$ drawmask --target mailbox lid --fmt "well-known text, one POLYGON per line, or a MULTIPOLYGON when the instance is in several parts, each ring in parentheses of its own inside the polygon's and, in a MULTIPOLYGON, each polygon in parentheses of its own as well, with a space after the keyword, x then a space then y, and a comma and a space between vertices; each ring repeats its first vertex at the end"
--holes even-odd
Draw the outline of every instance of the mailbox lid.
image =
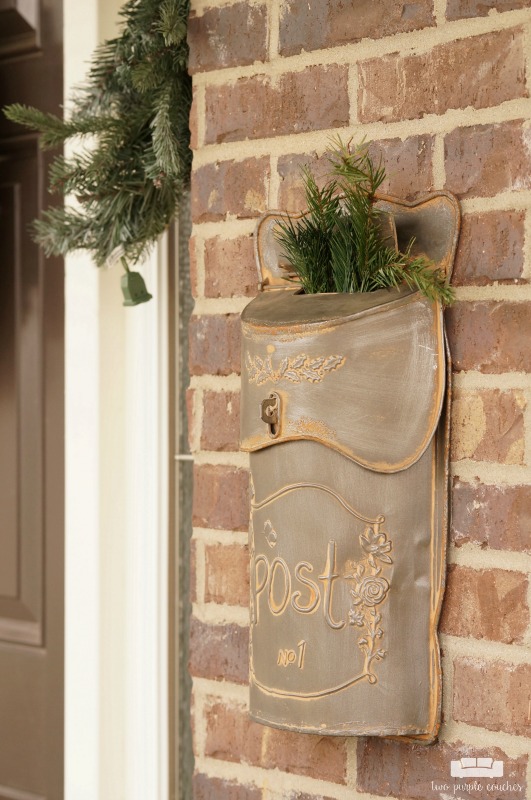
POLYGON ((442 408, 445 382, 445 359, 443 319, 441 305, 428 300, 418 292, 402 289, 360 294, 307 295, 284 290, 264 292, 252 301, 242 313, 242 386, 241 449, 251 452, 293 440, 314 440, 334 449, 366 468, 382 472, 395 472, 409 467, 420 458, 434 435, 442 408), (261 417, 262 404, 269 396, 276 396, 279 405, 278 424, 274 431, 261 417))

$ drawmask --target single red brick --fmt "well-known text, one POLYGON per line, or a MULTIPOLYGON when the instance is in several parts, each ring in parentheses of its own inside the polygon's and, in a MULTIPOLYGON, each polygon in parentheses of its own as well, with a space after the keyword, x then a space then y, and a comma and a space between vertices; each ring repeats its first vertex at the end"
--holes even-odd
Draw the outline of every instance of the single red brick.
POLYGON ((468 542, 497 549, 531 553, 531 486, 502 486, 466 484, 454 478, 452 497, 452 505, 451 536, 456 546, 468 542))
POLYGON ((205 547, 205 601, 233 605, 247 606, 249 602, 249 554, 247 546, 241 545, 234 545, 212 544, 205 547))
POLYGON ((451 564, 448 571, 440 628, 444 632, 452 635, 478 638, 507 643, 521 643, 529 622, 529 609, 527 603, 527 594, 528 584, 527 577, 522 573, 498 569, 478 570, 451 564))
POLYGON ((512 758, 499 748, 472 747, 459 741, 452 743, 440 742, 432 746, 412 745, 374 737, 360 739, 358 743, 357 791, 383 796, 390 796, 412 800, 445 800, 449 797, 461 798, 468 797, 478 800, 526 800, 526 782, 527 756, 512 758), (476 790, 472 780, 450 778, 450 762, 464 757, 489 757, 504 762, 504 779, 476 779, 476 790), (507 789, 487 789, 487 785, 494 786, 505 783, 512 785, 520 784, 521 788, 516 793, 507 789), (454 784, 467 783, 466 795, 458 791, 454 796, 454 784))
POLYGON ((193 171, 191 181, 192 189, 191 200, 193 220, 195 223, 224 220, 228 215, 240 218, 255 218, 265 211, 267 205, 270 162, 268 157, 248 158, 241 161, 227 161, 204 165, 193 171))
POLYGON ((444 142, 446 179, 446 188, 462 197, 491 196, 503 191, 526 189, 531 188, 531 149, 528 143, 528 133, 523 130, 521 120, 489 125, 480 125, 457 129, 446 135, 444 142))
POLYGON ((531 349, 529 345, 531 334, 531 303, 525 302, 456 302, 447 311, 447 324, 454 369, 458 371, 467 370, 478 370, 484 373, 499 373, 515 371, 531 372, 531 349))
POLYGON ((280 185, 278 203, 279 209, 290 211, 299 211, 307 208, 303 186, 302 170, 306 167, 310 169, 318 185, 322 187, 330 175, 330 164, 325 155, 320 157, 314 152, 308 155, 302 154, 297 154, 282 156, 278 159, 277 171, 280 178, 280 185))
POLYGON ((193 676, 244 684, 248 683, 249 641, 249 634, 248 629, 234 624, 220 625, 213 625, 205 624, 192 616, 190 626, 190 645, 189 668, 190 672, 193 676))
MULTIPOLYGON (((378 140, 371 143, 369 150, 371 156, 375 162, 382 161, 387 173, 387 177, 380 190, 380 194, 390 194, 403 198, 409 198, 433 188, 432 171, 432 156, 433 138, 427 134, 400 139, 378 140)), ((319 157, 314 153, 306 155, 291 155, 280 157, 278 161, 278 172, 280 180, 279 208, 287 210, 303 210, 306 206, 301 169, 305 166, 309 167, 316 178, 318 185, 323 185, 330 176, 330 163, 325 155, 319 157)))
POLYGON ((198 95, 197 88, 194 87, 192 93, 192 103, 190 111, 189 125, 190 129, 190 146, 193 151, 199 148, 198 132, 198 95))
POLYGON ((190 284, 192 295, 194 298, 198 296, 199 292, 198 285, 198 281, 197 250, 198 246, 202 249, 204 247, 203 243, 195 237, 191 236, 188 243, 190 276, 190 284))
POLYGON ((490 212, 463 215, 461 230, 452 279, 453 285, 486 285, 496 281, 505 283, 526 282, 522 275, 524 260, 523 250, 525 213, 514 211, 494 211, 490 212))
POLYGON ((280 53, 285 56, 299 53, 303 50, 307 52, 319 49, 357 42, 364 38, 377 39, 398 33, 411 31, 435 25, 432 0, 419 0, 413 3, 402 0, 342 0, 318 0, 310 4, 305 0, 285 0, 281 8, 280 39, 280 53))
POLYGON ((265 730, 263 726, 252 721, 246 709, 236 705, 229 705, 220 701, 214 701, 205 708, 207 727, 207 736, 205 748, 205 755, 220 760, 257 765, 261 760, 262 743, 265 730))
POLYGON ((239 448, 240 392, 222 392, 206 391, 204 395, 203 418, 203 426, 201 436, 201 446, 202 450, 223 451, 235 451, 239 448))
POLYGON ((296 733, 274 729, 268 729, 265 741, 265 746, 263 758, 263 766, 267 768, 277 768, 285 772, 299 774, 321 780, 344 784, 346 780, 346 742, 345 738, 323 737, 296 733))
POLYGON ((365 123, 380 121, 388 122, 422 117, 427 114, 440 114, 451 108, 465 108, 469 106, 480 108, 496 106, 507 100, 527 96, 525 81, 525 61, 522 30, 516 29, 495 32, 438 45, 420 55, 391 54, 359 63, 359 92, 358 96, 360 120, 365 123))
POLYGON ((348 68, 344 65, 321 66, 315 65, 295 73, 286 73, 273 81, 269 76, 261 75, 239 79, 233 84, 206 87, 206 143, 217 143, 298 133, 345 126, 349 123, 348 68))
POLYGON ((199 527, 243 531, 248 529, 249 513, 249 475, 246 470, 220 465, 212 465, 206 464, 194 466, 193 515, 193 525, 199 527))
POLYGON ((194 415, 194 406, 195 390, 187 388, 185 397, 186 403, 186 422, 188 430, 188 442, 190 451, 193 452, 195 445, 195 429, 197 421, 194 415))
POLYGON ((244 236, 234 239, 224 239, 217 237, 207 240, 205 247, 205 297, 239 297, 244 296, 251 297, 257 295, 259 279, 255 260, 253 240, 251 236, 244 236))
POLYGON ((447 0, 446 18, 449 20, 487 16, 493 9, 498 12, 502 12, 529 7, 529 0, 447 0))
POLYGON ((239 2, 228 6, 208 8, 201 16, 192 11, 188 21, 188 41, 190 52, 188 65, 190 73, 251 64, 255 61, 265 61, 267 53, 267 11, 265 5, 251 5, 245 2, 239 2))
POLYGON ((379 190, 380 194, 386 193, 402 198, 412 198, 420 193, 427 192, 433 189, 432 163, 433 139, 430 135, 410 136, 404 140, 398 139, 392 139, 375 141, 370 145, 369 152, 376 164, 381 158, 387 174, 386 179, 379 190))
POLYGON ((189 582, 190 590, 190 601, 193 603, 197 602, 197 542, 193 539, 190 543, 190 584, 189 582))
POLYGON ((524 393, 515 390, 505 391, 496 390, 467 391, 455 390, 452 408, 451 444, 451 456, 453 460, 468 459, 509 464, 523 464, 525 447, 524 412, 527 406, 524 393))
POLYGON ((261 800, 262 796, 262 790, 255 787, 246 786, 216 778, 212 778, 202 774, 196 774, 193 778, 193 793, 194 800, 261 800))
POLYGON ((240 372, 241 359, 240 346, 240 323, 239 316, 234 314, 218 315, 192 316, 190 320, 189 333, 189 368, 192 375, 210 374, 215 375, 227 375, 240 372))
POLYGON ((531 736, 531 721, 529 717, 529 703, 531 696, 531 664, 514 665, 498 661, 490 663, 477 661, 465 658, 459 658, 454 661, 454 678, 453 715, 454 719, 475 726, 522 736, 531 736))

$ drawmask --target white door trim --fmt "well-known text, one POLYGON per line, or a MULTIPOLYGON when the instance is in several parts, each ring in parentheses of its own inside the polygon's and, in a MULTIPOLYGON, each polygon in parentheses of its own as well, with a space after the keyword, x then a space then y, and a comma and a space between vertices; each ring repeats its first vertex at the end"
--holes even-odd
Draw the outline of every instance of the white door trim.
MULTIPOLYGON (((168 266, 167 243, 164 239, 141 269, 154 300, 134 308, 122 307, 119 266, 109 271, 97 270, 85 255, 66 258, 65 401, 66 498, 65 655, 65 800, 168 800, 168 450, 168 266)), ((81 14, 78 0, 64 0, 65 98, 83 78, 94 47, 102 37, 114 34, 101 29, 109 14, 109 0, 84 0, 81 14)))

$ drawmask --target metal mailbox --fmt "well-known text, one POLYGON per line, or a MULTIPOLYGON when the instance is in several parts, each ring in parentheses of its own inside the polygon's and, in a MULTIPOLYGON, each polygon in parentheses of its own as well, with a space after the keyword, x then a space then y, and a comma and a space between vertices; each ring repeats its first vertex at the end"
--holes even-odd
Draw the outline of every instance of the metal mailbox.
MULTIPOLYGON (((251 577, 250 707, 253 719, 280 728, 317 734, 398 736, 429 743, 436 737, 440 720, 441 676, 437 627, 444 587, 447 504, 450 371, 441 306, 408 289, 359 294, 304 295, 285 279, 273 233, 277 212, 262 216, 255 236, 262 291, 243 311, 241 449, 250 453, 252 485, 250 537, 251 577)), ((450 275, 459 229, 459 208, 454 197, 441 191, 412 204, 384 196, 379 205, 393 216, 399 244, 415 236, 415 250, 429 256, 450 275)))

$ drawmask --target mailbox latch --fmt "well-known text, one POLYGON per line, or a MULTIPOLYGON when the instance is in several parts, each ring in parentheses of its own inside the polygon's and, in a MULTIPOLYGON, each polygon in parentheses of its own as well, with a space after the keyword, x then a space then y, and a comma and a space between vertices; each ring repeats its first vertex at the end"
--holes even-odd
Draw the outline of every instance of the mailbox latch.
POLYGON ((276 392, 272 392, 268 397, 261 402, 261 420, 268 425, 269 431, 270 438, 277 438, 280 432, 280 397, 276 392))

